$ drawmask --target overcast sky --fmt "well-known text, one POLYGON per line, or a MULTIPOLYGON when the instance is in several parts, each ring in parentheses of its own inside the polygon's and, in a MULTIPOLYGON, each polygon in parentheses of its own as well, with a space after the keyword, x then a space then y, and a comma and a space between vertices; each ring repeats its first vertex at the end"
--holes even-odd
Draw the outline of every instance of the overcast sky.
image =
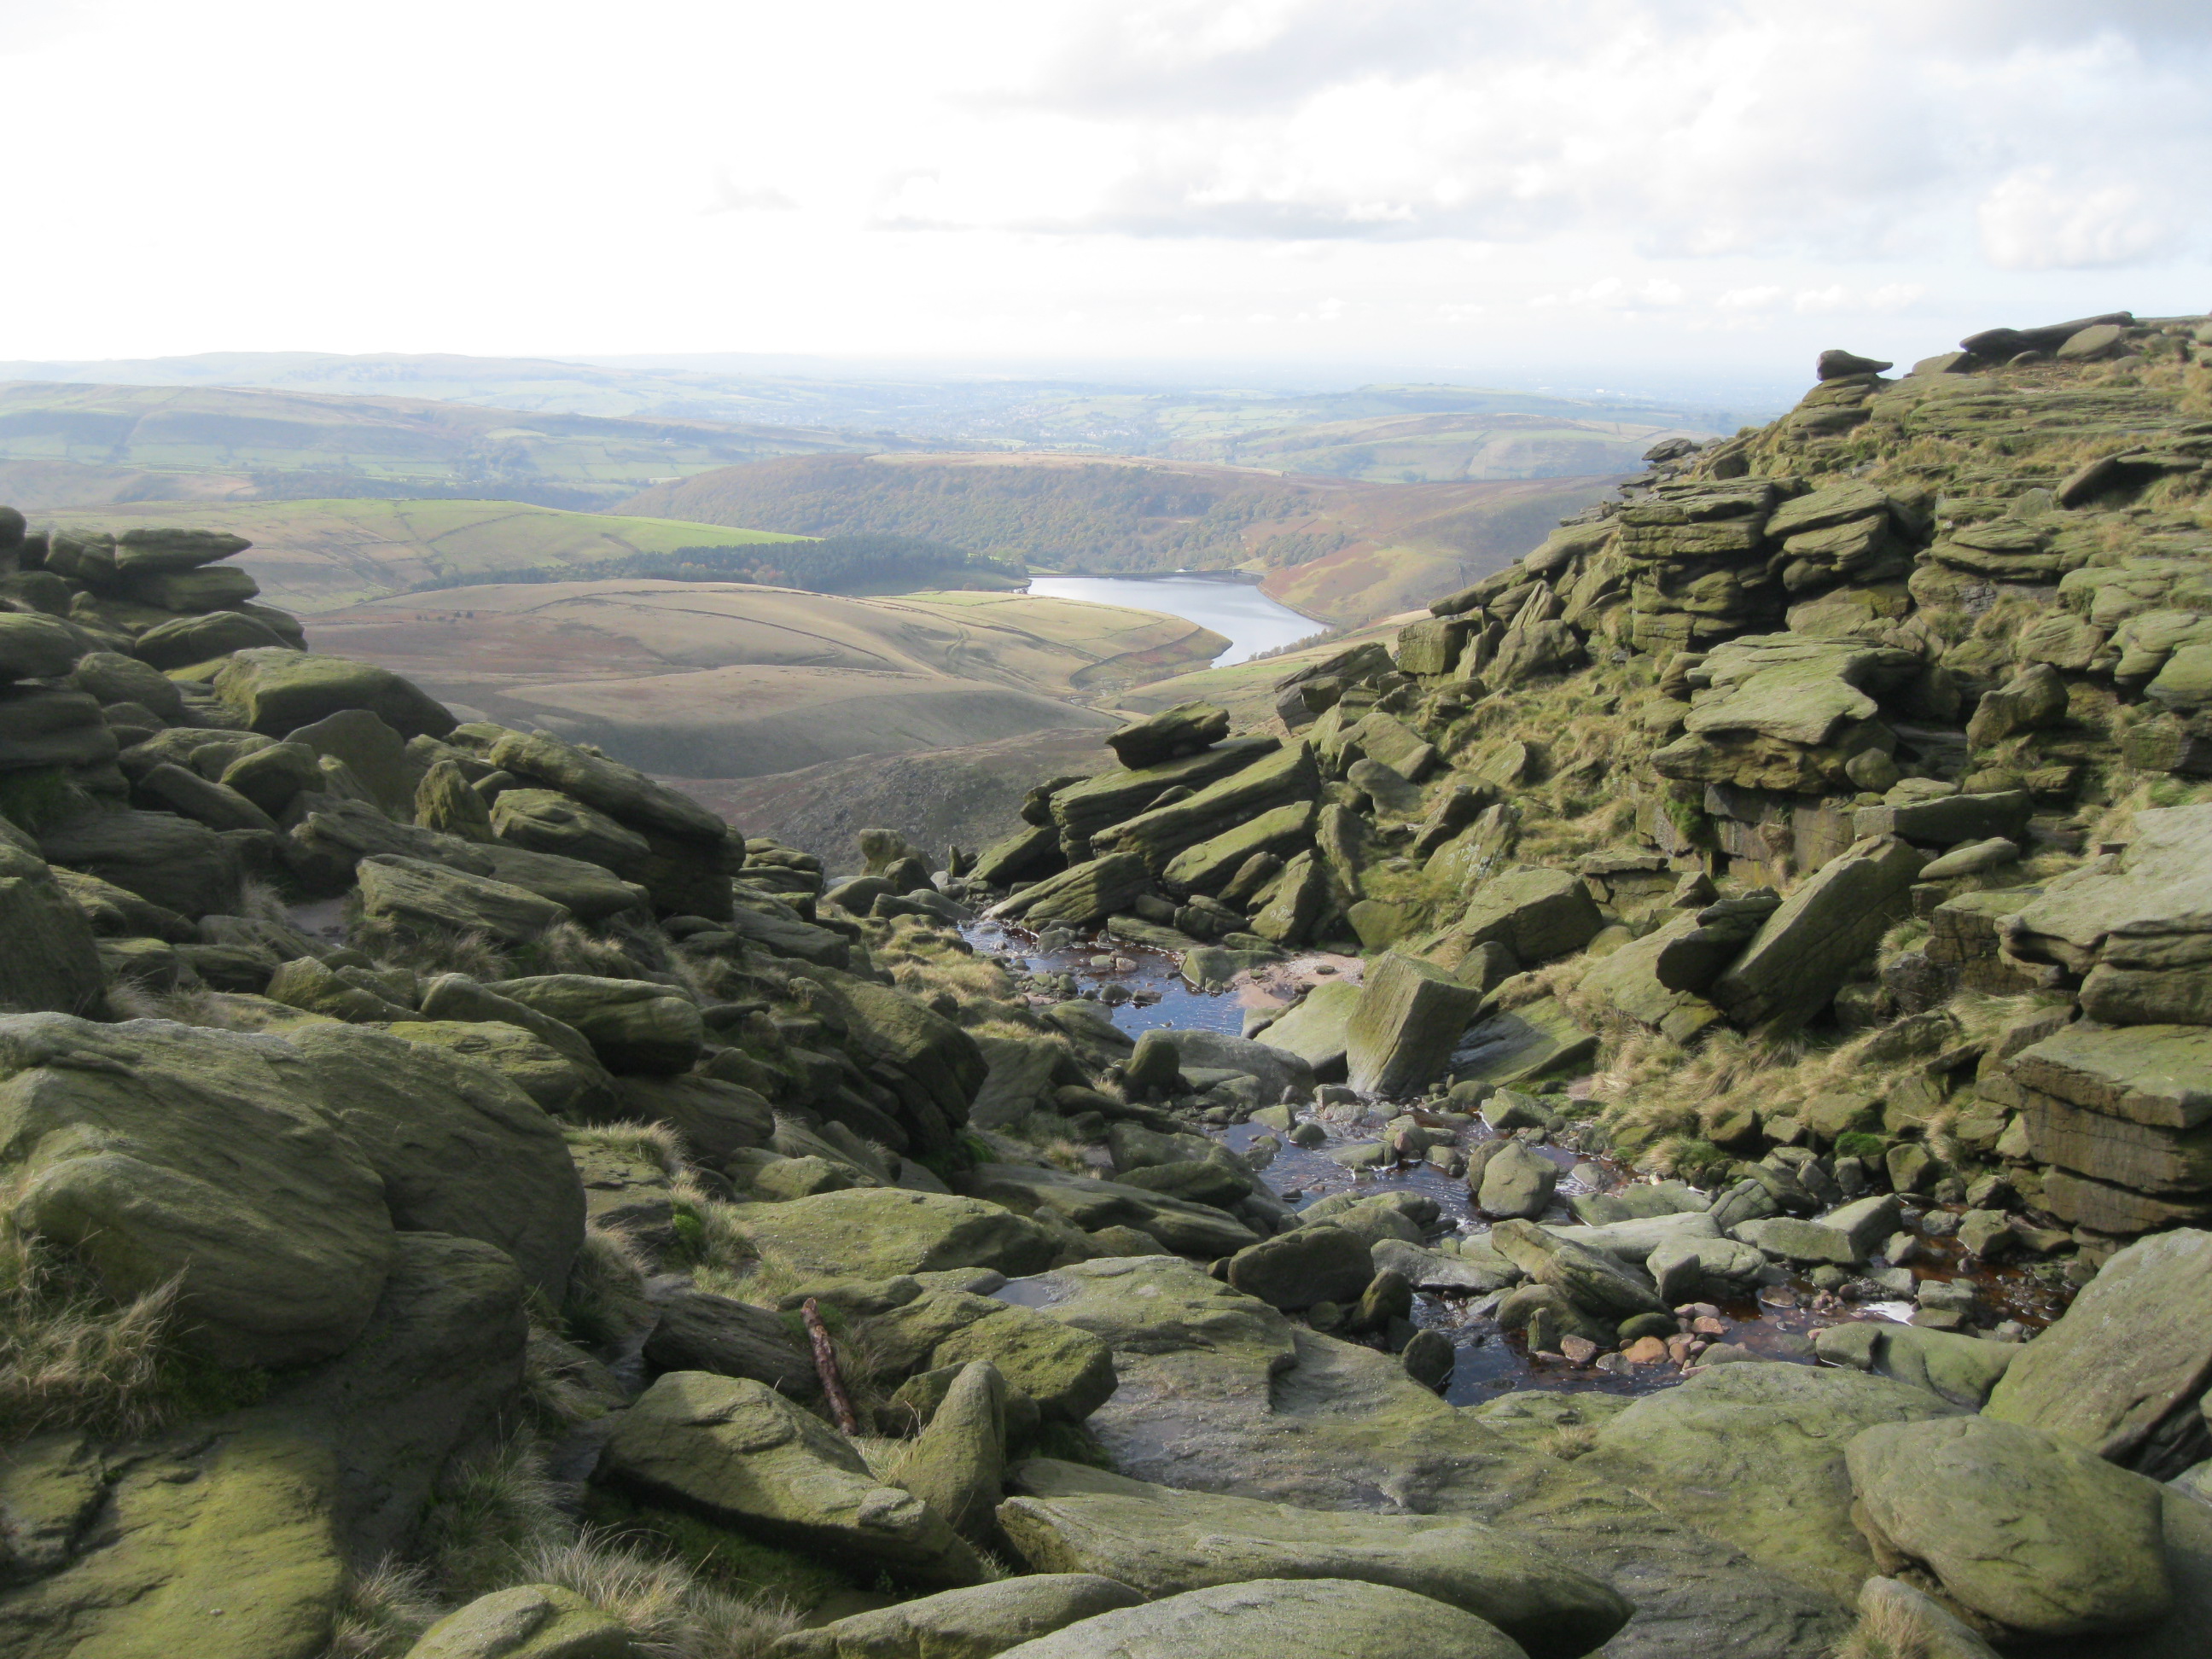
POLYGON ((800 352, 1010 363, 1123 360, 1431 368, 1437 377, 1644 386, 1798 380, 1824 344, 1911 359, 1972 329, 2123 307, 2157 315, 2212 308, 2206 200, 2212 165, 2212 5, 2139 0, 847 0, 838 3, 341 0, 0 0, 13 244, 0 284, 0 358, 106 357, 227 349, 439 350, 477 354, 800 352))

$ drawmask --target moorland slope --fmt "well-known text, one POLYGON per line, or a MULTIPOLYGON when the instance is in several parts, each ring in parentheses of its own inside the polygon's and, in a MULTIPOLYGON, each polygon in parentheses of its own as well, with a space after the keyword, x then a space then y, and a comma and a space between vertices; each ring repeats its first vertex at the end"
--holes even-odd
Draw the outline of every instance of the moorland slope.
POLYGON ((572 508, 603 507, 656 481, 764 457, 856 448, 898 448, 902 441, 885 433, 867 440, 797 426, 750 426, 678 418, 617 418, 545 410, 532 412, 390 395, 342 395, 240 386, 180 386, 16 381, 0 384, 0 482, 25 510, 116 501, 220 496, 230 500, 334 496, 490 496, 572 508))
POLYGON ((1006 593, 956 592, 865 599, 738 584, 642 580, 462 587, 381 599, 313 618, 315 644, 404 673, 448 701, 495 718, 599 744, 632 765, 688 779, 739 779, 857 757, 958 747, 1050 730, 1111 726, 1089 702, 1126 680, 1154 678, 1210 659, 1226 647, 1221 635, 1158 613, 1006 593))
POLYGON ((1262 574, 1268 591, 1295 609, 1340 623, 1360 623, 1497 568, 1532 544, 1558 517, 1597 498, 1607 481, 1590 477, 1431 484, 1376 484, 1181 462, 1061 454, 958 454, 801 458, 722 469, 644 491, 621 505, 628 512, 816 534, 892 533, 925 538, 1049 568, 1101 573, 1239 568, 1262 574))

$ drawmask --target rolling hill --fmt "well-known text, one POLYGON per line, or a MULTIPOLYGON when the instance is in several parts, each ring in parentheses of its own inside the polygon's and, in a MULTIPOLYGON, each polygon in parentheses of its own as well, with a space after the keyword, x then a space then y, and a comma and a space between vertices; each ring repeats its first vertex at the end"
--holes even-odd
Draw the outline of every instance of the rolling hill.
POLYGON ((717 525, 570 512, 507 501, 340 499, 180 505, 173 501, 115 504, 106 507, 36 514, 39 523, 115 532, 149 523, 222 530, 245 536, 254 546, 237 561, 259 580, 268 602, 305 614, 330 611, 374 598, 475 577, 486 581, 524 567, 552 572, 642 553, 659 554, 701 546, 738 547, 789 543, 793 536, 717 525))
POLYGON ((1383 484, 1172 461, 1043 453, 939 453, 790 458, 717 470, 646 490, 621 505, 626 512, 811 534, 892 533, 921 537, 1036 566, 1097 573, 1239 568, 1263 574, 1266 591, 1296 609, 1340 624, 1356 624, 1486 574, 1534 546, 1558 519, 1600 497, 1611 480, 1589 477, 1449 483, 1383 484))
POLYGON ((655 481, 778 455, 901 447, 889 434, 866 440, 794 425, 750 426, 673 418, 617 419, 555 411, 529 413, 422 398, 240 388, 19 381, 0 385, 0 495, 29 509, 162 498, 496 497, 571 508, 603 507, 655 481))
POLYGON ((1005 593, 951 592, 892 599, 835 596, 744 585, 642 581, 484 586, 386 598, 312 619, 312 646, 390 666, 447 702, 495 719, 600 744, 629 764, 684 778, 744 778, 858 757, 964 746, 1061 728, 1109 728, 1117 722, 1086 701, 1209 662, 1228 643, 1221 635, 1160 613, 1005 593))

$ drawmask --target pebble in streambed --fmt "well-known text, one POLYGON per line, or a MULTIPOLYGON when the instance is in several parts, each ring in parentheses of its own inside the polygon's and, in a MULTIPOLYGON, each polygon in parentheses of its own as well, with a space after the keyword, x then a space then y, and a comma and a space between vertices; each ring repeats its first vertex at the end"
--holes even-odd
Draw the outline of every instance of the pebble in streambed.
MULTIPOLYGON (((1537 1096, 1465 1084, 1408 1105, 1365 1097, 1340 1085, 1322 1085, 1310 1102, 1253 1111, 1248 1103, 1187 1095, 1175 1109, 1254 1166, 1264 1190, 1301 1215, 1325 1204, 1323 1218, 1448 1257, 1466 1249, 1494 1262, 1488 1236, 1501 1216, 1479 1208, 1467 1171, 1506 1158, 1525 1188, 1511 1209, 1577 1241, 1608 1247, 1637 1269, 1647 1269, 1656 1252, 1644 1237, 1591 1232, 1626 1219, 1704 1231, 1688 1218, 1714 1212, 1712 1265, 1735 1272, 1686 1279, 1677 1267, 1664 1283, 1697 1289, 1634 1322, 1563 1323, 1527 1313, 1526 1285, 1476 1294, 1416 1290, 1408 1316, 1364 1340, 1402 1351, 1419 1331, 1435 1331, 1451 1345, 1453 1364, 1441 1392, 1454 1403, 1477 1406, 1514 1389, 1638 1395, 1672 1386, 1704 1364, 1756 1359, 1817 1364, 1820 1331, 1863 1321, 1968 1333, 2014 1343, 2063 1310, 2064 1286, 2022 1267, 1990 1268, 1958 1249, 1955 1212, 1917 1200, 1899 1205, 1893 1224, 1861 1261, 1813 1266, 1723 1237, 1736 1223, 1730 1203, 1762 1218, 1793 1218, 1750 1195, 1650 1181, 1604 1154, 1602 1131, 1572 1119, 1576 1085, 1537 1096)), ((971 943, 1005 959, 1035 1002, 1091 999, 1133 1038, 1149 1030, 1239 1032, 1310 985, 1335 975, 1357 980, 1358 959, 1310 956, 1222 990, 1193 988, 1166 954, 1055 929, 1036 938, 988 922, 966 929, 971 943)), ((1817 1222, 1861 1194, 1820 1194, 1797 1181, 1799 1218, 1817 1222)), ((1338 1328, 1343 1310, 1327 1304, 1308 1314, 1319 1328, 1338 1328)), ((1100 1175, 1115 1173, 1105 1147, 1090 1153, 1100 1175)))

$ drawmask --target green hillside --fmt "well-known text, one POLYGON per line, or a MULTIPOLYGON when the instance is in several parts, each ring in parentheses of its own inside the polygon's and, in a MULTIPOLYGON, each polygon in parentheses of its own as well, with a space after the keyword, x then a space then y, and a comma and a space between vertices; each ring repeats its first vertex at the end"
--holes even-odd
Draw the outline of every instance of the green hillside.
POLYGON ((301 612, 331 610, 376 597, 470 580, 515 580, 517 573, 534 570, 583 575, 608 562, 641 555, 675 555, 679 550, 789 544, 799 538, 775 532, 664 519, 584 514, 507 501, 337 500, 179 504, 175 502, 125 504, 41 514, 41 522, 115 532, 147 523, 220 528, 244 536, 254 544, 238 562, 252 571, 271 603, 301 612))
MULTIPOLYGON (((557 412, 530 413, 391 396, 347 396, 234 387, 184 387, 24 381, 0 385, 0 486, 24 485, 9 497, 40 507, 161 498, 499 497, 573 509, 604 507, 656 481, 771 456, 854 449, 858 440, 805 427, 735 425, 682 419, 612 419, 557 412)), ((875 438, 866 447, 897 447, 896 439, 875 438)))

